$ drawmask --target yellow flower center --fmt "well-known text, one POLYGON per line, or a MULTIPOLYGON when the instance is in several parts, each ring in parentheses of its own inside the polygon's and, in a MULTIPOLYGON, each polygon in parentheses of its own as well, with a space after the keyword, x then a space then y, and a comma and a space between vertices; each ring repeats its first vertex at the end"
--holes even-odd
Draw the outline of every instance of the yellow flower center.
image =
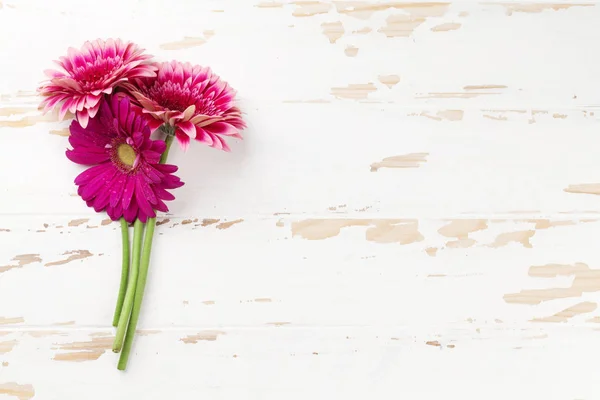
POLYGON ((129 166, 133 166, 136 158, 136 154, 134 149, 128 144, 124 143, 119 145, 117 149, 117 154, 120 161, 125 164, 129 166))

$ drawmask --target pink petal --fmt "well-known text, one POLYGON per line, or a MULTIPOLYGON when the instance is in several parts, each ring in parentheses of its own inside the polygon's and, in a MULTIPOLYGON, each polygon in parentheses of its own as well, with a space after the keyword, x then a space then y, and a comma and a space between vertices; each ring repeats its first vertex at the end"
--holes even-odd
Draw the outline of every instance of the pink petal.
POLYGON ((134 195, 135 187, 135 181, 134 177, 128 177, 125 186, 122 197, 122 206, 124 210, 128 209, 134 195))
POLYGON ((85 110, 79 111, 77 113, 77 119, 80 124, 82 128, 86 128, 88 124, 89 120, 89 115, 87 109, 83 109, 85 110))
POLYGON ((202 128, 196 127, 196 133, 197 133, 195 138, 196 140, 206 144, 211 147, 213 143, 213 141, 210 135, 202 128))
POLYGON ((204 129, 210 132, 218 135, 222 135, 229 136, 234 135, 238 133, 237 129, 232 125, 229 124, 225 122, 216 122, 212 124, 204 127, 204 129))
POLYGON ((186 135, 179 132, 181 131, 177 131, 176 133, 176 137, 181 148, 184 152, 187 151, 188 148, 190 143, 190 137, 186 135))
POLYGON ((187 121, 188 122, 179 122, 177 125, 178 131, 179 131, 188 136, 189 138, 194 139, 196 136, 196 127, 191 122, 187 121))

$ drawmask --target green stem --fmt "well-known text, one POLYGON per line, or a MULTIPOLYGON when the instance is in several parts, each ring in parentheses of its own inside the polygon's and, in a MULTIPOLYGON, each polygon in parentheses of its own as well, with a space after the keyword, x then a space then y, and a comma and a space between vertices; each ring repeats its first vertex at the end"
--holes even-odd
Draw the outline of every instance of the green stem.
POLYGON ((127 323, 132 309, 136 287, 140 262, 140 257, 144 224, 137 218, 134 224, 133 253, 130 278, 128 282, 123 305, 118 323, 116 336, 113 345, 113 352, 118 353, 121 349, 123 345, 123 341, 127 328, 127 323))
POLYGON ((119 359, 118 366, 118 370, 125 370, 126 368, 140 314, 148 272, 154 230, 156 222, 156 218, 152 218, 147 221, 146 227, 146 231, 142 256, 137 284, 135 292, 135 298, 127 332, 122 352, 119 359))
POLYGON ((161 157, 160 162, 162 164, 164 164, 166 162, 169 152, 171 145, 175 137, 176 136, 171 135, 167 135, 165 139, 166 148, 161 157))
MULTIPOLYGON (((141 310, 149 266, 154 230, 156 225, 156 218, 149 218, 146 224, 146 232, 144 240, 142 256, 135 293, 135 297, 123 348, 119 360, 117 368, 122 371, 126 369, 141 310)), ((165 137, 166 148, 160 159, 160 163, 163 164, 166 162, 170 148, 174 138, 173 134, 165 137)))
POLYGON ((120 219, 122 235, 122 269, 120 285, 118 297, 113 319, 113 326, 117 328, 119 319, 123 305, 128 281, 130 262, 130 254, 129 231, 128 224, 124 218, 120 219))

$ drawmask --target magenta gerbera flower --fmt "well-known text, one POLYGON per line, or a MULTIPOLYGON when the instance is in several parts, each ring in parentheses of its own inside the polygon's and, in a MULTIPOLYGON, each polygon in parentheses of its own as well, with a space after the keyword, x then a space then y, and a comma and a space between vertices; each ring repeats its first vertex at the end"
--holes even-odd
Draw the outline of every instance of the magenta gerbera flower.
POLYGON ((76 114, 77 119, 82 127, 86 127, 89 119, 94 117, 98 111, 103 94, 111 94, 115 87, 129 79, 143 77, 156 77, 156 68, 149 60, 151 56, 143 54, 143 49, 132 43, 125 43, 118 39, 109 39, 105 41, 98 39, 91 42, 87 41, 80 50, 69 48, 67 56, 55 61, 62 70, 46 70, 45 73, 50 79, 42 84, 38 90, 42 96, 46 97, 41 104, 45 112, 60 104, 59 118, 63 119, 67 111, 76 114))
POLYGON ((164 140, 150 140, 151 132, 143 116, 135 111, 128 98, 113 95, 101 104, 98 116, 90 120, 88 125, 85 129, 76 120, 71 123, 69 141, 73 149, 66 152, 67 157, 75 163, 94 166, 81 173, 75 180, 79 195, 97 212, 106 210, 112 220, 117 220, 123 216, 128 222, 132 222, 137 218, 142 222, 157 215, 155 210, 164 212, 169 211, 164 200, 173 200, 174 196, 166 190, 183 186, 179 178, 172 174, 179 169, 173 165, 159 164, 160 158, 166 147, 164 140))
POLYGON ((227 144, 222 136, 241 138, 240 131, 246 127, 240 109, 235 106, 235 92, 227 83, 223 81, 207 67, 193 66, 189 63, 182 63, 175 61, 159 64, 157 77, 134 79, 132 83, 125 86, 144 109, 151 129, 154 130, 164 124, 172 127, 180 145, 185 150, 188 146, 191 138, 202 142, 212 147, 229 151, 227 144))

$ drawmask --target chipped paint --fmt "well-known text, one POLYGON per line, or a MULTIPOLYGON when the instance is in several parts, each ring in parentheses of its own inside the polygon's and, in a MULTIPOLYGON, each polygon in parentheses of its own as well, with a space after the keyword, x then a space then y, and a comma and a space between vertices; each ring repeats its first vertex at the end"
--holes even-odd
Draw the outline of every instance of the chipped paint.
POLYGON ((573 298, 580 297, 583 293, 587 293, 600 291, 600 270, 596 269, 590 269, 588 265, 583 263, 576 263, 572 265, 558 264, 549 264, 529 267, 529 277, 548 278, 554 278, 560 276, 575 276, 569 287, 542 289, 530 289, 504 295, 504 299, 507 303, 530 304, 532 305, 539 304, 545 301, 564 298, 573 298))
POLYGON ((50 134, 65 137, 69 137, 70 135, 70 131, 68 128, 64 128, 62 129, 54 129, 49 131, 50 134))
POLYGON ((431 31, 436 32, 442 32, 451 31, 459 29, 462 25, 459 23, 442 23, 444 24, 437 25, 431 28, 431 31))
POLYGON ((58 322, 54 324, 56 325, 65 326, 68 326, 75 325, 75 321, 66 321, 62 322, 58 322))
POLYGON ((15 340, 10 340, 12 341, 8 341, 0 342, 0 354, 5 354, 13 350, 13 348, 19 343, 15 340))
POLYGON ((27 334, 35 338, 39 338, 53 336, 67 336, 68 332, 53 330, 36 330, 34 331, 27 331, 27 334))
POLYGON ((21 400, 28 400, 32 399, 35 395, 35 391, 33 386, 29 384, 19 384, 15 382, 8 382, 4 383, 0 383, 0 395, 5 395, 15 397, 21 400))
POLYGON ((362 28, 361 28, 352 32, 354 34, 367 34, 371 32, 372 32, 372 28, 367 26, 362 28))
POLYGON ((214 305, 215 303, 216 302, 212 300, 208 300, 206 301, 202 301, 203 304, 208 305, 214 305))
POLYGON ((103 331, 97 331, 99 332, 94 332, 90 333, 90 336, 93 337, 104 337, 111 336, 112 334, 112 333, 107 331, 101 332, 103 331))
POLYGON ((391 88, 400 82, 400 77, 397 75, 379 75, 378 78, 379 82, 386 85, 389 88, 391 88))
POLYGON ((425 240, 418 229, 418 221, 413 219, 400 219, 396 220, 392 219, 307 219, 309 220, 296 221, 292 223, 292 237, 297 236, 310 240, 321 240, 330 238, 339 235, 343 228, 355 227, 359 226, 368 227, 365 233, 366 240, 378 243, 391 243, 408 244, 425 240))
POLYGON ((350 45, 349 45, 345 48, 344 52, 346 56, 351 57, 356 57, 358 53, 359 49, 360 48, 350 45))
POLYGON ((136 334, 142 336, 146 336, 153 335, 161 333, 161 331, 160 330, 152 329, 137 329, 136 332, 136 334))
POLYGON ((508 87, 504 85, 490 84, 486 84, 484 85, 468 85, 463 87, 463 89, 467 91, 478 90, 502 89, 506 89, 508 87))
POLYGON ((110 219, 105 219, 101 221, 101 226, 105 226, 110 224, 113 221, 110 219))
POLYGON ((444 15, 448 8, 449 3, 392 3, 379 5, 388 8, 400 9, 408 14, 396 14, 388 16, 386 20, 386 25, 378 30, 389 38, 402 37, 409 37, 414 31, 418 27, 426 21, 430 17, 439 17, 444 15))
POLYGON ((219 222, 221 220, 219 219, 203 219, 201 225, 201 226, 205 227, 219 222))
POLYGON ((292 236, 299 236, 309 240, 321 240, 333 237, 339 235, 342 228, 361 226, 370 226, 370 220, 366 219, 310 219, 308 220, 299 221, 291 223, 292 236))
POLYGON ((436 256, 438 249, 437 247, 427 247, 425 250, 425 251, 429 256, 434 257, 436 256))
POLYGON ((20 115, 25 114, 36 111, 36 107, 4 107, 0 108, 0 116, 7 116, 9 117, 15 115, 20 115))
POLYGON ((423 235, 418 230, 418 220, 407 220, 400 222, 393 222, 386 220, 374 220, 374 227, 369 227, 366 232, 366 240, 378 243, 396 243, 404 245, 418 242, 424 240, 423 235))
POLYGON ((244 221, 243 219, 239 219, 235 220, 226 222, 223 222, 217 225, 216 228, 221 230, 230 228, 232 226, 236 224, 240 223, 244 221))
POLYGON ((182 221, 181 224, 184 225, 191 224, 193 221, 190 219, 186 219, 182 221))
MULTIPOLYGON (((575 221, 566 220, 558 221, 551 221, 547 219, 531 219, 533 220, 528 220, 525 222, 530 222, 535 223, 535 229, 542 230, 552 228, 550 227, 567 226, 576 225, 575 221)), ((597 220, 593 220, 591 221, 595 221, 597 220)))
POLYGON ((498 235, 493 243, 488 246, 496 248, 505 246, 512 242, 519 243, 526 248, 532 248, 532 244, 530 242, 531 237, 535 235, 535 230, 526 230, 524 231, 520 231, 503 233, 498 235))
POLYGON ((365 84, 350 84, 346 87, 335 87, 331 89, 331 94, 339 99, 351 99, 356 100, 367 99, 368 95, 376 91, 377 89, 373 83, 370 82, 365 84))
POLYGON ((77 219, 70 221, 68 224, 69 227, 76 227, 80 225, 88 222, 90 220, 88 219, 77 219))
POLYGON ((370 167, 371 172, 377 172, 381 168, 401 168, 399 169, 408 168, 417 168, 421 166, 421 163, 427 162, 427 157, 430 153, 412 153, 396 156, 388 157, 379 162, 372 163, 370 167))
POLYGON ((541 114, 548 114, 548 111, 546 110, 532 110, 531 113, 531 117, 528 121, 529 124, 532 124, 537 122, 536 118, 536 115, 541 114))
POLYGON ((345 31, 343 24, 339 21, 334 22, 325 22, 321 24, 322 30, 324 35, 328 38, 330 43, 332 44, 342 37, 345 31))
MULTIPOLYGON (((0 128, 23 128, 33 126, 39 123, 50 122, 58 122, 58 116, 50 113, 43 115, 41 113, 28 116, 23 116, 22 118, 15 120, 4 120, 0 121, 0 128)), ((65 119, 73 118, 73 115, 69 116, 68 113, 65 117, 65 119)))
POLYGON ((9 363, 7 362, 2 362, 2 366, 4 367, 8 367, 9 365, 9 363))
POLYGON ((293 16, 298 17, 308 17, 316 15, 328 13, 331 8, 331 4, 323 2, 317 1, 296 1, 291 3, 297 6, 296 7, 292 14, 293 16))
POLYGON ((272 299, 268 298, 256 298, 255 297, 254 302, 261 303, 271 303, 272 301, 272 299))
POLYGON ((0 273, 8 271, 15 268, 21 268, 29 264, 43 261, 42 260, 39 254, 20 254, 22 255, 17 255, 10 260, 12 261, 16 261, 16 264, 0 266, 0 273))
POLYGON ((62 254, 64 255, 68 255, 67 259, 52 262, 44 264, 47 267, 61 265, 66 264, 73 261, 86 258, 91 256, 94 255, 87 250, 74 250, 72 251, 68 251, 62 254))
POLYGON ((505 113, 503 112, 515 113, 523 114, 527 113, 527 110, 521 109, 497 109, 495 110, 484 110, 482 111, 486 112, 505 113))
POLYGON ((570 186, 563 191, 570 193, 589 194, 596 195, 600 195, 600 184, 596 183, 590 183, 588 184, 578 184, 568 185, 570 186))
POLYGON ((479 96, 490 95, 495 95, 502 94, 499 92, 430 92, 426 94, 420 94, 414 98, 421 99, 437 98, 444 99, 452 98, 461 99, 465 99, 474 98, 479 96))
POLYGON ((375 12, 384 11, 390 9, 402 10, 414 16, 431 17, 444 15, 447 10, 449 3, 430 2, 414 3, 390 2, 392 3, 376 2, 372 3, 363 1, 334 1, 335 6, 338 13, 365 20, 370 18, 375 12))
POLYGON ((561 4, 553 3, 482 3, 484 4, 499 5, 504 7, 506 11, 506 15, 510 16, 514 13, 540 13, 544 11, 550 11, 548 10, 557 11, 566 10, 573 7, 587 7, 594 6, 594 4, 578 3, 565 3, 561 4))
POLYGON ((156 224, 158 226, 169 223, 170 221, 170 219, 166 218, 160 221, 157 221, 156 224))
POLYGON ((267 325, 271 325, 277 327, 279 327, 291 324, 290 322, 269 322, 271 323, 267 323, 267 325))
POLYGON ((441 347, 441 344, 437 341, 428 341, 424 344, 431 346, 437 347, 441 347))
POLYGON ((54 361, 80 362, 96 360, 103 354, 112 348, 114 337, 112 336, 104 336, 100 337, 94 337, 89 341, 66 343, 59 343, 57 349, 62 352, 56 354, 53 358, 54 361))
POLYGON ((464 114, 464 110, 439 110, 434 116, 426 112, 416 113, 412 113, 408 116, 420 116, 437 121, 441 121, 445 120, 452 121, 459 121, 463 119, 464 114))
POLYGON ((475 232, 487 229, 488 228, 487 221, 482 219, 459 219, 455 220, 451 220, 449 223, 438 230, 441 235, 450 238, 454 238, 455 240, 447 242, 446 246, 450 248, 467 248, 472 246, 477 242, 473 239, 469 238, 469 234, 475 232))
POLYGON ((187 344, 195 344, 201 341, 216 341, 219 335, 225 335, 226 333, 222 331, 214 330, 206 330, 194 335, 189 335, 179 340, 187 344))
POLYGON ((389 16, 386 20, 386 25, 378 30, 380 32, 384 34, 389 38, 408 37, 412 34, 415 29, 425 22, 425 18, 421 17, 417 18, 407 15, 401 14, 403 15, 393 15, 389 16))
POLYGON ((164 50, 179 50, 191 48, 200 46, 206 43, 208 41, 204 38, 200 37, 189 37, 185 36, 182 40, 161 44, 159 47, 164 50))
POLYGON ((483 117, 489 119, 501 121, 507 121, 508 118, 505 116, 493 116, 485 114, 484 113, 483 117))
POLYGON ((557 323, 568 322, 568 320, 578 315, 592 312, 597 309, 597 304, 593 302, 582 302, 567 308, 551 316, 540 318, 534 318, 531 322, 548 322, 557 323))
POLYGON ((553 116, 553 118, 558 119, 566 119, 567 117, 567 115, 566 114, 554 113, 553 116))

